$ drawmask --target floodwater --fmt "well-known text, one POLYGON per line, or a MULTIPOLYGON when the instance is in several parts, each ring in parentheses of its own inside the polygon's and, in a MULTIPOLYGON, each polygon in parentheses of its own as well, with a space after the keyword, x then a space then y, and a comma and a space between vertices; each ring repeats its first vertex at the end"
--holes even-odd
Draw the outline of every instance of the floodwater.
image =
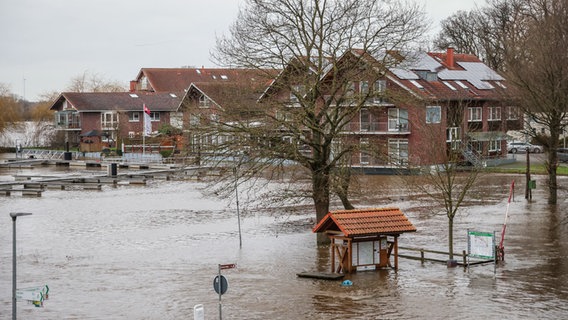
MULTIPOLYGON (((51 295, 42 308, 18 301, 18 319, 193 319, 193 307, 198 304, 204 305, 205 319, 219 319, 219 296, 213 291, 213 280, 218 272, 218 264, 237 264, 237 269, 222 270, 229 283, 229 289, 222 297, 222 318, 227 319, 568 319, 568 229, 566 191, 560 191, 560 204, 553 208, 547 206, 543 187, 536 189, 531 203, 527 203, 520 187, 510 205, 505 243, 506 261, 495 269, 492 264, 469 268, 447 268, 445 264, 427 263, 400 258, 398 270, 365 271, 346 276, 354 285, 341 287, 341 282, 300 278, 295 275, 303 271, 330 271, 329 248, 316 246, 310 209, 290 214, 287 209, 247 210, 241 216, 242 244, 240 249, 237 214, 233 203, 204 194, 200 182, 151 180, 146 186, 123 185, 116 187, 105 186, 102 191, 48 190, 39 199, 16 195, 0 198, 0 319, 11 319, 12 222, 9 212, 32 212, 32 216, 19 217, 17 221, 17 243, 18 287, 48 284, 51 295)), ((434 215, 424 199, 407 199, 389 186, 394 183, 392 177, 375 176, 367 177, 378 189, 357 200, 357 207, 400 206, 419 232, 401 235, 400 245, 441 250, 447 249, 447 221, 444 215, 434 215)), ((467 250, 466 234, 467 228, 500 232, 504 220, 510 183, 514 178, 520 186, 524 180, 522 176, 495 175, 486 179, 485 196, 478 197, 455 218, 455 251, 467 250)), ((64 174, 69 169, 41 168, 0 172, 0 175, 34 173, 64 174)), ((536 177, 538 186, 544 186, 544 177, 536 177)), ((560 178, 561 185, 566 186, 568 179, 560 178)))

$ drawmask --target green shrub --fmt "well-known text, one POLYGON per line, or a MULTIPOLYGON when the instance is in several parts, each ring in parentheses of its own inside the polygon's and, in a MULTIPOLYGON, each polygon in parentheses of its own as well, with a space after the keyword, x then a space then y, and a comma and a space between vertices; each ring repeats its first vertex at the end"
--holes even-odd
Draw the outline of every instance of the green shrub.
POLYGON ((163 158, 167 158, 170 157, 173 152, 173 150, 162 150, 161 152, 160 150, 160 154, 161 154, 163 158))

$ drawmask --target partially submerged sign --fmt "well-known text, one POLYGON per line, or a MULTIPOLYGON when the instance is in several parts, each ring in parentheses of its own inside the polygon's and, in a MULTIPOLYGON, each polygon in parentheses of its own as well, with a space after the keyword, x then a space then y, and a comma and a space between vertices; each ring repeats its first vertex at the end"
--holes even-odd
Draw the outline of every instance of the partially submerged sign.
POLYGON ((16 300, 25 300, 30 302, 37 307, 43 306, 43 301, 48 299, 49 293, 49 288, 47 285, 32 287, 18 289, 16 291, 16 300))
POLYGON ((484 259, 495 259, 495 237, 493 232, 488 232, 472 231, 468 230, 468 253, 469 257, 484 259))

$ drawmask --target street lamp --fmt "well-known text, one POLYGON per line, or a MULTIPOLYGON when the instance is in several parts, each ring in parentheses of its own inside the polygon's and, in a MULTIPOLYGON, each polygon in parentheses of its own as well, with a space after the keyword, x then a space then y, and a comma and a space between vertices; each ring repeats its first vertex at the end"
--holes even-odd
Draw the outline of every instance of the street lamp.
POLYGON ((12 218, 13 222, 13 267, 12 290, 12 320, 16 320, 16 220, 18 216, 21 216, 32 215, 32 213, 17 212, 19 213, 10 213, 10 217, 12 218))

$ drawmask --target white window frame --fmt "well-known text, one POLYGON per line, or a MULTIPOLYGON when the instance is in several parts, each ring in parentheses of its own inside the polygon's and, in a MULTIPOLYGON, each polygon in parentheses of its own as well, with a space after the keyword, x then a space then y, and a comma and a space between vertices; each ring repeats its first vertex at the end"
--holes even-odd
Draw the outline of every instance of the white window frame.
POLYGON ((199 107, 202 108, 206 108, 210 107, 211 103, 211 101, 206 95, 202 94, 199 98, 199 107))
POLYGON ((507 106, 507 120, 518 120, 519 118, 519 110, 517 107, 513 106, 507 106))
POLYGON ((140 120, 140 112, 134 111, 129 114, 129 122, 139 122, 140 120))
POLYGON ((408 110, 399 108, 388 108, 388 131, 394 131, 399 132, 408 130, 408 110))
POLYGON ((409 146, 408 139, 388 139, 388 151, 389 157, 393 164, 404 165, 408 164, 409 156, 409 146))
POLYGON ((488 151, 501 151, 501 145, 502 140, 490 140, 489 142, 488 151))
POLYGON ((426 109, 426 118, 425 120, 427 124, 434 124, 441 123, 441 106, 427 106, 426 109))
POLYGON ((362 81, 360 82, 359 83, 359 90, 361 95, 366 95, 370 92, 370 88, 369 83, 368 81, 362 81))
POLYGON ((368 147, 369 143, 369 139, 367 138, 361 138, 360 140, 360 144, 359 163, 362 165, 366 165, 370 164, 371 160, 371 154, 363 150, 368 147))
POLYGON ((468 110, 468 122, 481 122, 482 120, 482 107, 469 107, 468 110))
POLYGON ((446 142, 452 142, 461 141, 461 128, 459 127, 448 127, 446 130, 446 142))
POLYGON ((101 119, 101 127, 104 128, 114 128, 118 126, 119 122, 119 116, 117 112, 103 112, 102 111, 100 121, 101 119))
POLYGON ((501 107, 489 107, 488 114, 488 121, 499 121, 502 119, 501 116, 501 107))
POLYGON ((365 132, 371 131, 371 125, 372 119, 370 110, 366 109, 367 108, 362 108, 360 111, 360 131, 365 132), (365 126, 362 124, 365 123, 365 126))

